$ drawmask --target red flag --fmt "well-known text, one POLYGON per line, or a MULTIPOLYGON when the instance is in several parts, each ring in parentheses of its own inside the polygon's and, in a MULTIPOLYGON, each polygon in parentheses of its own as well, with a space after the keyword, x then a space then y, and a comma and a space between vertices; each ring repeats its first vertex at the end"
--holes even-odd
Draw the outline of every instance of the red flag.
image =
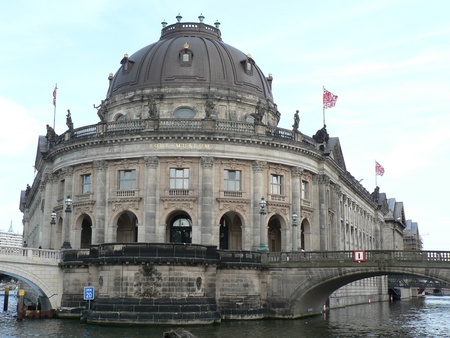
POLYGON ((334 107, 338 98, 338 96, 333 94, 324 88, 323 89, 323 108, 330 108, 334 107))
POLYGON ((375 162, 375 169, 376 175, 383 176, 383 175, 385 171, 383 166, 381 165, 376 161, 375 162))
POLYGON ((55 86, 53 93, 53 104, 56 108, 56 100, 57 94, 57 90, 58 88, 56 83, 55 86))

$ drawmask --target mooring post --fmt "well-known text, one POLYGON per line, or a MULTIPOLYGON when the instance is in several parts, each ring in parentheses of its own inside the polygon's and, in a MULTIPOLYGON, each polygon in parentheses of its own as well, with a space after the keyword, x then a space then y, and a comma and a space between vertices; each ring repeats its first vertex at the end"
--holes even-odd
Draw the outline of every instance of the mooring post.
POLYGON ((8 309, 9 293, 9 287, 5 287, 4 292, 4 303, 3 310, 5 313, 8 309))

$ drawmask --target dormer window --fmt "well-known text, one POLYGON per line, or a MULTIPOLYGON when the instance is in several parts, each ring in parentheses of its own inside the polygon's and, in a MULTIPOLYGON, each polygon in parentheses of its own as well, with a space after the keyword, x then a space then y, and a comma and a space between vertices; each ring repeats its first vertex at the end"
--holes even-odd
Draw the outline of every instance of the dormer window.
POLYGON ((242 61, 241 60, 241 64, 245 67, 244 68, 245 73, 249 75, 253 75, 253 70, 254 62, 252 58, 251 59, 251 54, 247 54, 246 59, 242 61))
POLYGON ((124 56, 120 63, 122 64, 122 69, 123 73, 128 73, 131 69, 134 63, 134 61, 130 60, 128 56, 128 54, 124 54, 124 56))
POLYGON ((179 57, 180 65, 183 67, 187 67, 191 66, 193 55, 193 54, 192 50, 189 49, 189 45, 187 42, 183 45, 183 49, 179 52, 179 57))

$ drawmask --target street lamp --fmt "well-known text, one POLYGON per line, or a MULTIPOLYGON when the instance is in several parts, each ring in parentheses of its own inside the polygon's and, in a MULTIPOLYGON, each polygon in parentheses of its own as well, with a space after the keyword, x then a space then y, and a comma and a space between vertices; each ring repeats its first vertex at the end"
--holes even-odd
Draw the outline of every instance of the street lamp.
POLYGON ((298 225, 297 221, 298 217, 297 213, 294 211, 292 214, 292 227, 293 225, 292 234, 292 249, 293 251, 297 251, 298 249, 298 230, 297 225, 298 225))
POLYGON ((69 216, 70 218, 70 213, 72 213, 72 203, 73 203, 70 195, 67 195, 67 197, 64 202, 66 206, 65 213, 66 213, 66 217, 65 224, 66 222, 65 228, 64 241, 62 246, 61 249, 71 249, 70 240, 69 242, 70 230, 70 223, 69 216))
POLYGON ((262 251, 264 252, 269 251, 269 249, 267 243, 267 229, 266 229, 264 216, 266 215, 266 207, 267 203, 263 196, 262 195, 260 202, 259 201, 260 211, 260 244, 258 250, 258 251, 262 251))
POLYGON ((55 225, 56 223, 56 217, 57 215, 55 211, 53 209, 53 212, 51 214, 51 219, 50 223, 51 225, 55 225))
POLYGON ((260 202, 259 201, 260 209, 260 215, 264 215, 266 214, 266 210, 265 210, 267 202, 265 200, 263 196, 262 195, 260 202))
POLYGON ((65 200, 66 209, 65 210, 66 213, 71 213, 72 211, 71 207, 72 205, 72 200, 70 196, 69 194, 65 200))
POLYGON ((296 212, 294 211, 292 215, 292 224, 295 228, 298 224, 297 223, 297 219, 298 217, 296 212))

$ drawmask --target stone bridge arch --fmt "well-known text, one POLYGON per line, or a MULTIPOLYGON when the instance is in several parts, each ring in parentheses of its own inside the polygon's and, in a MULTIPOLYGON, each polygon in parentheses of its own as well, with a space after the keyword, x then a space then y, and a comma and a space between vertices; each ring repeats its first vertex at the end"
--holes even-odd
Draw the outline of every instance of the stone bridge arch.
POLYGON ((57 254, 59 257, 59 252, 48 250, 26 249, 18 249, 12 255, 9 249, 7 255, 2 255, 2 250, 0 250, 0 273, 11 276, 26 283, 38 295, 42 310, 58 309, 61 305, 62 287, 62 270, 59 268, 57 254))
MULTIPOLYGON (((448 253, 445 254, 446 260, 435 261, 433 257, 426 259, 426 252, 422 252, 421 256, 414 260, 377 259, 360 263, 349 261, 337 261, 333 259, 326 259, 326 254, 320 253, 325 258, 312 261, 294 262, 285 257, 287 263, 283 263, 269 273, 268 285, 271 285, 268 294, 268 308, 273 311, 274 317, 287 318, 295 318, 321 314, 324 305, 331 294, 341 287, 356 281, 367 278, 388 275, 409 275, 438 281, 450 284, 450 265, 448 261, 449 257, 448 253)), ((308 253, 301 255, 302 259, 308 260, 308 253)), ((283 260, 282 254, 279 259, 283 260)))

